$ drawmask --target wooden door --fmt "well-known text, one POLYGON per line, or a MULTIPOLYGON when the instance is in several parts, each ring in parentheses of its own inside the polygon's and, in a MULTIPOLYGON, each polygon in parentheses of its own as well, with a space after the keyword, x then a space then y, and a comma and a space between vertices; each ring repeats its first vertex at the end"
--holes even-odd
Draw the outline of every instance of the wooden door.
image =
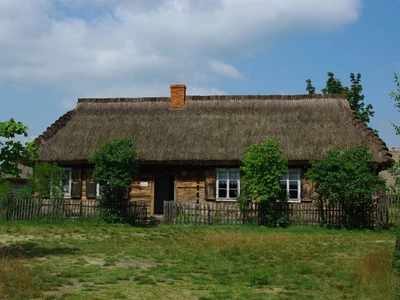
POLYGON ((163 202, 166 201, 173 201, 174 199, 174 176, 169 174, 159 174, 155 176, 155 181, 154 204, 154 214, 163 214, 163 202))

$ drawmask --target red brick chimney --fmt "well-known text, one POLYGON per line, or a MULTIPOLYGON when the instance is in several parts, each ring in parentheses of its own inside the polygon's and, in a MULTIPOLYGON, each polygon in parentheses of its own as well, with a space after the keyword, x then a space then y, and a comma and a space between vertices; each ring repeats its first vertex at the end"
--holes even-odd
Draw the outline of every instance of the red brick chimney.
POLYGON ((183 84, 174 84, 170 86, 170 95, 171 93, 170 100, 170 108, 182 108, 185 106, 186 86, 183 84))

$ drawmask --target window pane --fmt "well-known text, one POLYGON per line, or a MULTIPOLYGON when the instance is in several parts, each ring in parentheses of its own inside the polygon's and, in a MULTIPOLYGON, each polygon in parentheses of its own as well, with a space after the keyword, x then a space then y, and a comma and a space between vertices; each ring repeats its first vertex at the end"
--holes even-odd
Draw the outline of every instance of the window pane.
POLYGON ((284 181, 286 181, 288 177, 288 174, 284 175, 283 175, 281 180, 284 181))
POLYGON ((219 179, 227 179, 227 172, 225 171, 219 171, 218 175, 219 179))
POLYGON ((284 182, 281 181, 280 183, 283 190, 286 190, 287 188, 287 184, 288 183, 284 182))
POLYGON ((226 189, 227 187, 227 180, 219 180, 219 184, 218 187, 221 188, 222 188, 226 189))
POLYGON ((299 178, 299 173, 297 172, 289 172, 289 180, 298 180, 299 178))
POLYGON ((298 198, 298 191, 296 190, 290 190, 289 193, 289 198, 296 199, 298 198))
POLYGON ((238 186, 237 181, 229 181, 229 189, 237 189, 238 186))
POLYGON ((296 181, 289 181, 289 189, 296 189, 297 191, 298 186, 298 182, 296 181))
POLYGON ((229 173, 229 179, 236 180, 238 179, 238 172, 236 171, 232 171, 230 172, 229 173))
POLYGON ((69 178, 70 174, 69 170, 65 170, 64 179, 63 177, 62 182, 63 192, 69 194, 70 192, 69 178))
POLYGON ((237 194, 237 189, 230 189, 229 192, 229 198, 236 198, 238 193, 237 194))
POLYGON ((227 197, 227 193, 226 189, 219 189, 218 192, 218 196, 222 198, 226 198, 227 197))

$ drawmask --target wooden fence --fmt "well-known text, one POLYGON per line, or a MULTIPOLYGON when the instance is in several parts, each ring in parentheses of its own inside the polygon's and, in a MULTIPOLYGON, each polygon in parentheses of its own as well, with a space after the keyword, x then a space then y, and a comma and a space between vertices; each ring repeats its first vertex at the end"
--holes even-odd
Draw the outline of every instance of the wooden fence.
MULTIPOLYGON (((9 221, 46 219, 55 220, 70 220, 74 219, 89 220, 99 220, 99 208, 97 200, 78 200, 56 199, 44 199, 40 200, 34 199, 26 199, 12 198, 7 201, 5 208, 5 219, 9 221)), ((122 206, 121 215, 125 220, 129 220, 133 222, 138 221, 146 221, 147 217, 147 205, 145 201, 129 201, 128 203, 122 206)))
MULTIPOLYGON (((203 203, 164 201, 164 222, 167 224, 180 224, 184 225, 195 224, 258 224, 258 204, 252 203, 248 209, 244 211, 240 210, 239 205, 235 202, 226 203, 220 202, 207 202, 203 203)), ((298 225, 324 225, 338 227, 349 225, 350 219, 345 210, 340 206, 331 205, 326 203, 321 206, 316 203, 308 202, 310 203, 288 203, 282 207, 283 212, 289 224, 298 225)), ((377 200, 373 203, 368 213, 360 213, 357 217, 363 218, 363 224, 368 227, 385 226, 389 226, 399 219, 398 208, 396 204, 399 200, 399 194, 380 194, 377 200)))

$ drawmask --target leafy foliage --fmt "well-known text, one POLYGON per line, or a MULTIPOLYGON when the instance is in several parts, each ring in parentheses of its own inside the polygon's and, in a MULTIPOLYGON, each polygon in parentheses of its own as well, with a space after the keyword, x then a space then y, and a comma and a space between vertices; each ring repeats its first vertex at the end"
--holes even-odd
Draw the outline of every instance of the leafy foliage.
MULTIPOLYGON (((394 100, 395 104, 395 106, 398 110, 400 113, 400 81, 398 76, 395 72, 394 74, 394 76, 396 87, 397 87, 397 91, 391 91, 389 94, 390 97, 394 100)), ((397 135, 400 135, 400 125, 393 124, 394 127, 397 135)))
POLYGON ((315 88, 312 84, 311 80, 309 79, 306 80, 307 85, 306 90, 308 93, 309 94, 315 94, 315 88))
POLYGON ((138 166, 137 162, 138 156, 133 147, 134 141, 128 138, 118 140, 106 143, 102 145, 90 159, 89 162, 94 165, 93 176, 96 181, 100 184, 100 189, 101 197, 99 201, 100 207, 102 214, 102 220, 106 222, 115 223, 123 221, 121 214, 121 206, 128 201, 128 191, 130 183, 138 174, 138 166))
MULTIPOLYGON (((395 72, 394 75, 394 79, 397 89, 396 91, 390 91, 389 95, 394 101, 395 102, 395 106, 400 113, 400 81, 398 76, 395 72)), ((393 166, 388 170, 395 180, 395 186, 392 188, 400 188, 400 161, 398 161, 393 164, 393 166)), ((397 135, 400 135, 400 125, 399 125, 392 123, 393 126, 397 135)))
MULTIPOLYGON (((362 94, 361 75, 359 72, 356 76, 353 72, 350 76, 351 87, 344 86, 340 80, 341 79, 336 78, 332 72, 327 72, 328 78, 326 82, 326 86, 321 90, 323 94, 346 94, 352 110, 356 112, 359 118, 366 123, 370 123, 370 117, 374 116, 373 106, 369 104, 365 106, 364 99, 364 95, 362 94)), ((315 94, 315 88, 312 84, 311 79, 306 80, 307 85, 306 90, 309 94, 315 94)))
POLYGON ((281 177, 288 173, 287 160, 282 154, 282 151, 276 141, 270 139, 263 142, 259 145, 252 144, 242 159, 243 164, 241 167, 242 174, 241 179, 241 188, 240 207, 243 209, 246 202, 251 199, 259 202, 259 214, 261 217, 260 221, 261 225, 276 226, 277 224, 285 221, 280 211, 279 205, 277 203, 277 199, 285 200, 280 182, 281 177))
POLYGON ((21 135, 27 138, 28 127, 23 125, 22 122, 17 122, 12 118, 8 121, 4 122, 0 122, 0 176, 3 174, 8 174, 12 175, 16 177, 22 172, 18 167, 18 163, 25 164, 29 164, 37 155, 37 148, 35 142, 27 142, 23 144, 19 141, 14 140, 16 136, 21 135))
POLYGON ((0 179, 0 215, 3 213, 5 208, 6 208, 8 200, 12 195, 13 193, 13 189, 12 185, 9 181, 3 180, 0 179))
POLYGON ((45 198, 58 199, 63 199, 63 189, 62 180, 65 179, 66 174, 63 168, 54 163, 41 162, 34 165, 32 173, 28 179, 28 188, 21 190, 21 198, 28 199, 34 197, 41 199, 45 198))
POLYGON ((311 168, 306 172, 305 176, 315 182, 315 189, 318 195, 318 199, 321 203, 327 200, 334 205, 340 204, 350 219, 349 227, 363 227, 368 218, 362 217, 371 212, 372 196, 380 187, 384 186, 384 180, 376 174, 376 166, 371 161, 373 156, 369 153, 366 144, 361 144, 357 146, 343 151, 342 147, 329 150, 326 158, 321 160, 311 161, 311 168))
MULTIPOLYGON (((393 259, 393 263, 398 275, 400 275, 400 222, 395 223, 396 237, 396 247, 393 259)), ((398 75, 394 72, 394 79, 396 86, 396 91, 390 91, 389 96, 394 100, 396 109, 400 112, 400 81, 398 75)), ((400 161, 394 163, 394 165, 388 170, 395 179, 395 188, 400 189, 400 161)), ((397 135, 400 135, 400 125, 392 123, 393 126, 397 135)), ((398 214, 400 214, 400 203, 397 203, 398 209, 398 214)))

